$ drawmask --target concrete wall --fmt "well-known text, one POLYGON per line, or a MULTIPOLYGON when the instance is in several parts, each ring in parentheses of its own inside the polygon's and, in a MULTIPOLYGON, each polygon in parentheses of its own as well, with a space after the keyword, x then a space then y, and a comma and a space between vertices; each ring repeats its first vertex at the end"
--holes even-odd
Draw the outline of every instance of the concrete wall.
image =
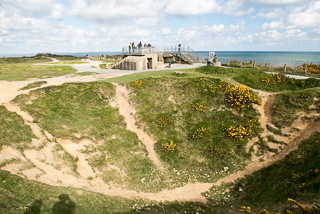
POLYGON ((148 58, 151 63, 152 60, 152 69, 156 69, 158 67, 159 61, 157 60, 162 60, 163 62, 163 55, 161 54, 148 54, 150 55, 140 56, 128 56, 116 64, 112 67, 113 69, 128 70, 144 70, 148 69, 147 64, 148 66, 148 58))

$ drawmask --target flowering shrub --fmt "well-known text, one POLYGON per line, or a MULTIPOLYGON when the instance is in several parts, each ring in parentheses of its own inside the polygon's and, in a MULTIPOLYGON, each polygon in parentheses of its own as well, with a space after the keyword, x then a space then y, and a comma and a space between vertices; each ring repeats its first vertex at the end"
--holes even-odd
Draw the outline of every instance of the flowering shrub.
POLYGON ((271 74, 263 78, 262 79, 261 81, 266 83, 267 86, 276 85, 283 83, 289 83, 294 84, 295 82, 295 80, 284 75, 285 74, 278 73, 276 74, 271 74))
POLYGON ((241 111, 249 107, 251 103, 261 104, 261 102, 255 95, 250 92, 249 88, 243 85, 237 86, 234 87, 227 83, 221 82, 218 87, 224 90, 225 98, 228 104, 232 107, 236 108, 236 110, 241 111))
POLYGON ((204 106, 198 103, 195 104, 191 103, 190 104, 192 107, 193 111, 205 112, 204 111, 206 110, 204 110, 204 106))
POLYGON ((143 87, 144 81, 142 80, 138 80, 134 81, 132 85, 135 87, 139 88, 140 89, 144 88, 143 87))
POLYGON ((248 206, 249 207, 243 206, 240 210, 241 213, 250 214, 251 214, 251 208, 248 206))
POLYGON ((300 65, 295 69, 298 71, 302 71, 300 70, 304 71, 305 66, 307 66, 307 70, 306 71, 311 73, 320 74, 320 65, 317 65, 312 63, 308 64, 304 63, 305 64, 300 65))
POLYGON ((228 127, 224 127, 224 128, 227 132, 229 137, 233 138, 238 141, 244 141, 244 137, 247 136, 253 135, 254 133, 254 129, 258 128, 257 127, 257 123, 255 119, 252 119, 247 122, 243 124, 237 125, 232 125, 228 127))
POLYGON ((162 149, 165 151, 169 151, 174 152, 174 150, 176 146, 176 143, 175 145, 171 139, 170 143, 163 143, 162 145, 162 149))
POLYGON ((192 136, 193 139, 198 139, 203 138, 203 136, 206 130, 206 128, 202 127, 200 128, 198 128, 194 133, 192 136))
POLYGON ((157 126, 161 128, 163 128, 171 123, 171 121, 168 117, 168 116, 164 114, 160 114, 158 117, 157 122, 157 126))
POLYGON ((292 173, 292 179, 286 183, 291 184, 294 190, 297 190, 301 192, 305 192, 308 187, 311 183, 311 179, 312 181, 315 177, 319 177, 320 175, 319 170, 317 169, 312 169, 304 173, 292 173))
POLYGON ((215 93, 217 89, 217 88, 214 83, 209 80, 205 78, 200 78, 200 79, 197 83, 197 85, 203 90, 201 91, 215 93))
POLYGON ((298 202, 292 199, 288 198, 288 202, 289 201, 293 203, 299 207, 299 209, 303 212, 301 213, 310 214, 315 214, 320 213, 320 206, 314 203, 313 205, 309 207, 307 206, 305 206, 298 202))
POLYGON ((299 95, 297 95, 298 98, 302 98, 302 99, 310 97, 308 96, 310 95, 303 93, 299 95))

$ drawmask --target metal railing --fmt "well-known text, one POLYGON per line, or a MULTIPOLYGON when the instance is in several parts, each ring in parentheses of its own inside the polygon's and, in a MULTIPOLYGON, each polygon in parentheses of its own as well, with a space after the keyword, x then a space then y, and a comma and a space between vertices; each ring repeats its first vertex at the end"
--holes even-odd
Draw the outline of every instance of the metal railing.
POLYGON ((188 46, 187 47, 181 46, 183 47, 175 46, 164 46, 160 47, 154 46, 150 46, 152 47, 143 47, 139 48, 137 47, 133 48, 125 47, 122 48, 122 54, 125 55, 144 55, 158 53, 166 53, 176 55, 182 58, 191 64, 197 61, 198 57, 197 56, 192 49, 188 46))

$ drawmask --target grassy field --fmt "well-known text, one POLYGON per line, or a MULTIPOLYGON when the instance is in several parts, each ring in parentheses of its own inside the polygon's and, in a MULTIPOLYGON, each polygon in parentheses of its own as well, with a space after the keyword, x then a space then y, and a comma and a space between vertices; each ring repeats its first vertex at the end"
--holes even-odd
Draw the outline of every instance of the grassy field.
MULTIPOLYGON (((187 183, 200 182, 214 182, 244 167, 252 154, 245 149, 250 139, 258 137, 259 153, 267 153, 269 148, 266 141, 281 144, 286 144, 277 140, 273 134, 283 137, 282 130, 292 125, 299 112, 305 112, 305 121, 317 121, 319 117, 312 117, 312 112, 320 112, 319 91, 320 83, 318 79, 296 80, 286 79, 282 76, 271 76, 260 69, 251 69, 248 64, 247 68, 222 68, 207 66, 195 69, 184 69, 179 73, 168 70, 144 72, 88 83, 70 83, 33 90, 28 94, 19 95, 12 101, 34 118, 32 122, 55 137, 50 143, 57 143, 56 150, 64 150, 58 143, 58 139, 69 139, 76 145, 86 140, 90 142, 80 151, 94 171, 101 176, 103 182, 130 190, 146 192, 157 192, 182 186, 187 183), (137 125, 156 140, 155 150, 166 170, 165 172, 159 171, 148 157, 146 148, 138 138, 137 134, 128 130, 124 119, 117 108, 112 107, 110 103, 116 92, 113 82, 126 86, 130 93, 130 102, 136 109, 137 125), (253 103, 259 106, 260 98, 246 87, 233 85, 230 83, 240 83, 264 91, 278 92, 272 108, 272 126, 266 126, 271 134, 262 139, 258 113, 253 107, 253 103), (244 103, 238 104, 241 96, 248 100, 244 103), (276 78, 278 84, 272 84, 272 78, 276 78), (238 135, 244 128, 246 133, 238 135)), ((55 187, 18 177, 0 169, 0 213, 41 213, 51 213, 58 207, 79 213, 238 213, 242 206, 250 206, 254 214, 266 208, 271 213, 285 213, 287 208, 295 213, 300 213, 297 207, 286 199, 291 198, 308 205, 319 201, 320 133, 316 133, 300 145, 298 150, 292 152, 283 159, 270 166, 238 180, 232 184, 224 184, 202 194, 209 200, 207 204, 192 202, 183 203, 175 202, 160 203, 133 198, 109 197, 81 189, 55 187)), ((21 117, 0 105, 0 146, 10 146, 22 152, 30 148, 29 144, 34 136, 29 126, 25 125, 21 117)), ((70 67, 56 66, 52 67, 30 65, 40 58, 25 61, 20 64, 0 63, 0 77, 10 81, 61 75, 75 72, 70 67)), ((70 156, 62 157, 67 165, 76 167, 77 158, 70 156)), ((38 81, 21 90, 39 87, 46 81, 38 81)), ((63 62, 78 60, 73 58, 60 58, 63 62)), ((15 159, 11 159, 0 164, 1 168, 15 159)))
POLYGON ((36 78, 41 79, 54 77, 61 76, 74 73, 76 70, 73 68, 66 66, 61 66, 39 65, 27 65, 9 64, 5 64, 1 65, 0 63, 0 80, 15 81, 21 81, 29 79, 36 78))

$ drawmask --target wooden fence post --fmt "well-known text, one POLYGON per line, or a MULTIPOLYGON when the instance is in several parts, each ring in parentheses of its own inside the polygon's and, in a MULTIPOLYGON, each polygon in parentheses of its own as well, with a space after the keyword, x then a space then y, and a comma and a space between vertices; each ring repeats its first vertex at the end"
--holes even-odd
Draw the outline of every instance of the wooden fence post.
POLYGON ((305 65, 304 67, 304 71, 306 74, 307 70, 307 65, 305 65))
POLYGON ((284 66, 284 72, 286 72, 287 65, 285 63, 284 66))
POLYGON ((270 68, 270 63, 268 63, 268 67, 267 69, 269 72, 270 68))
POLYGON ((228 59, 227 65, 228 67, 230 63, 230 59, 228 59))

